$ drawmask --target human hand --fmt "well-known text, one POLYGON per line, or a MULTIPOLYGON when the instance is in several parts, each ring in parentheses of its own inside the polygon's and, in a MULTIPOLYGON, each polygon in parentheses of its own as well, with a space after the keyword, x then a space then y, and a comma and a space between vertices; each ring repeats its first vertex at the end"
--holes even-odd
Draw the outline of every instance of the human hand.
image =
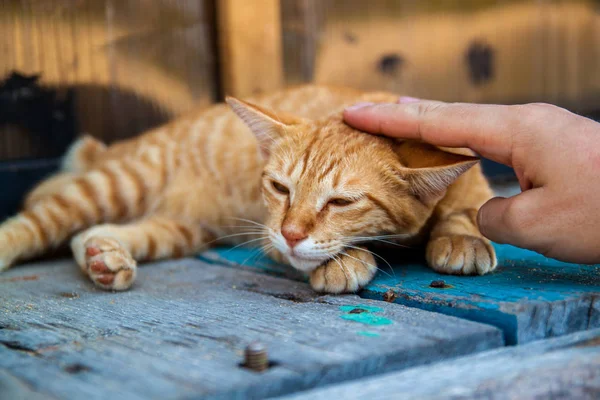
POLYGON ((453 104, 401 97, 399 104, 361 104, 345 109, 344 119, 351 126, 367 132, 405 139, 418 139, 437 146, 454 147, 467 147, 485 157, 514 168, 523 193, 509 198, 494 198, 482 206, 478 214, 478 226, 483 235, 498 243, 506 243, 536 251, 550 257, 564 261, 582 263, 600 263, 600 124, 555 106, 544 104, 533 104, 509 106, 497 105, 453 104))

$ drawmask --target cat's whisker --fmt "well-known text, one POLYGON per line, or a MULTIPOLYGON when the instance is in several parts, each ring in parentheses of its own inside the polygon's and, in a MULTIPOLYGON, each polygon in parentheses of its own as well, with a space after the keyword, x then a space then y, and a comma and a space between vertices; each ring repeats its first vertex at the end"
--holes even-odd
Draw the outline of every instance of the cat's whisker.
POLYGON ((351 239, 353 240, 362 242, 365 241, 386 241, 384 242, 402 247, 411 247, 405 245, 390 241, 389 239, 400 238, 407 238, 411 235, 403 234, 391 234, 389 235, 385 235, 363 236, 356 236, 351 239))
POLYGON ((265 257, 267 255, 266 253, 274 246, 270 243, 267 243, 267 244, 253 250, 252 254, 242 262, 241 266, 245 266, 246 263, 254 257, 258 257, 253 261, 256 262, 265 257))
POLYGON ((353 243, 358 243, 375 242, 379 242, 391 245, 402 248, 406 248, 408 249, 412 247, 405 245, 385 240, 381 239, 366 238, 363 240, 353 240, 353 243))
POLYGON ((392 278, 392 275, 391 275, 382 269, 377 266, 376 264, 374 265, 366 262, 350 255, 346 252, 341 252, 340 254, 344 255, 355 260, 360 262, 364 265, 372 266, 376 268, 379 272, 380 271, 385 274, 391 278, 392 278))
POLYGON ((218 226, 218 228, 225 229, 259 229, 266 230, 266 228, 261 228, 254 225, 228 225, 226 226, 218 226))
POLYGON ((225 251, 225 253, 232 251, 240 247, 257 241, 262 240, 268 239, 268 236, 264 236, 262 237, 256 238, 239 244, 225 251))
MULTIPOLYGON (((353 246, 349 244, 345 246, 349 248, 350 248, 367 252, 376 257, 382 260, 390 268, 395 278, 395 272, 393 268, 389 262, 386 259, 379 255, 367 249, 361 247, 353 246)), ((383 271, 382 269, 378 268, 379 270, 383 271)))
POLYGON ((339 256, 335 255, 334 254, 333 259, 340 267, 342 271, 346 278, 346 281, 350 282, 350 279, 345 268, 344 269, 343 263, 339 258, 339 256))
POLYGON ((228 219, 232 219, 240 221, 249 223, 266 229, 271 230, 268 226, 265 225, 255 221, 247 219, 234 217, 227 217, 228 219))
POLYGON ((245 236, 252 235, 262 234, 266 233, 262 231, 259 231, 255 232, 247 232, 231 234, 222 236, 206 243, 206 245, 209 245, 221 240, 228 238, 242 236, 247 235, 245 236))

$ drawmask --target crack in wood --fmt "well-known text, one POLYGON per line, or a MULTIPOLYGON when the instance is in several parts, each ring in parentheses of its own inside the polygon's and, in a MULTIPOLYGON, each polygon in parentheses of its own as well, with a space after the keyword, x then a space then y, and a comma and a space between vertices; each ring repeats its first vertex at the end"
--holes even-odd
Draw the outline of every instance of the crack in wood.
POLYGON ((39 354, 36 349, 31 348, 23 345, 20 343, 16 341, 8 341, 0 340, 0 344, 4 345, 6 348, 23 352, 33 355, 39 356, 39 354))

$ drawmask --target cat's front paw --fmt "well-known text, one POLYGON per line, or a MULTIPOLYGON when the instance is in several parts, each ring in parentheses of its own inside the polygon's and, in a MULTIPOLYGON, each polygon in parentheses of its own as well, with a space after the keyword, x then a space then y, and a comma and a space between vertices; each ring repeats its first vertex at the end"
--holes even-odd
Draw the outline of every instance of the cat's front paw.
POLYGON ((90 278, 95 284, 103 289, 110 290, 117 290, 121 291, 129 288, 135 280, 137 269, 136 261, 132 258, 129 252, 123 248, 119 242, 112 238, 100 237, 92 237, 85 242, 85 261, 87 272, 90 278))
POLYGON ((372 280, 376 273, 377 269, 375 260, 372 254, 363 250, 350 249, 318 267, 310 273, 310 283, 313 289, 319 292, 338 294, 341 293, 350 293, 358 291, 372 280))
POLYGON ((431 268, 440 273, 458 275, 473 275, 477 274, 482 275, 491 272, 496 268, 497 262, 495 252, 490 242, 483 238, 465 235, 441 236, 433 239, 427 244, 426 258, 428 263, 431 268))

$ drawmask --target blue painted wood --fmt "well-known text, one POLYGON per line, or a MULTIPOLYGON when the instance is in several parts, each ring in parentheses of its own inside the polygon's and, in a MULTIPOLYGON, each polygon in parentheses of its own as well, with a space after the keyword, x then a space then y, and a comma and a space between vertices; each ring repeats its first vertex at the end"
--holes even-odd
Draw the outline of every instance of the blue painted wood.
MULTIPOLYGON (((483 276, 465 277, 440 275, 428 268, 418 254, 399 251, 380 253, 394 266, 391 271, 380 264, 381 269, 374 281, 360 293, 361 297, 381 300, 390 289, 394 294, 396 303, 494 325, 502 329, 508 344, 523 343, 538 339, 566 334, 600 326, 600 271, 600 265, 590 266, 564 263, 547 258, 534 252, 506 245, 495 245, 499 260, 499 267, 494 273, 483 276), (443 280, 449 286, 443 289, 430 287, 433 280, 443 280)), ((200 256, 204 259, 226 260, 230 263, 256 267, 267 273, 285 274, 286 269, 263 258, 257 263, 253 262, 255 250, 233 249, 215 249, 200 256)), ((289 271, 288 277, 295 276, 289 271)))
POLYGON ((282 400, 381 399, 444 399, 448 400, 469 399, 491 400, 496 399, 585 399, 596 400, 600 398, 600 330, 594 330, 536 342, 525 345, 492 350, 456 359, 355 381, 278 398, 282 400))

